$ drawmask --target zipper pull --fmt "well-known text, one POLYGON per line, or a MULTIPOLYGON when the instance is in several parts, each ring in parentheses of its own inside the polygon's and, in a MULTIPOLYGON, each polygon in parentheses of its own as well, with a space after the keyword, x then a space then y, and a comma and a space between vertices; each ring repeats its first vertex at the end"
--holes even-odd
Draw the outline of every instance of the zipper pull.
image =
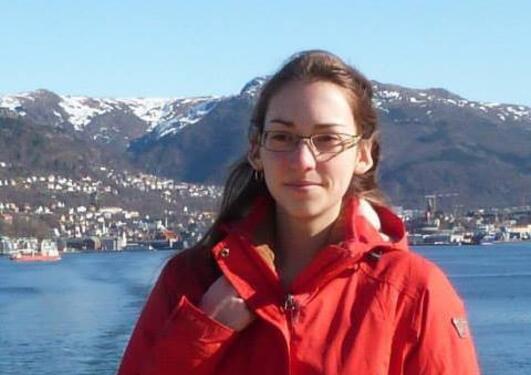
POLYGON ((283 308, 286 313, 288 313, 288 311, 292 322, 296 319, 298 311, 298 305, 293 295, 291 294, 287 294, 283 304, 283 308))

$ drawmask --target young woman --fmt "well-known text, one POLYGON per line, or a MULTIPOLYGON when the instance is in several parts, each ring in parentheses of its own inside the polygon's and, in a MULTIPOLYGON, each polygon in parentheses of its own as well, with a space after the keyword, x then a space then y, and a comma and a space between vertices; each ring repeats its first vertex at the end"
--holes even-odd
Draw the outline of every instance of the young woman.
POLYGON ((331 53, 309 50, 295 55, 265 84, 257 100, 251 122, 249 153, 233 169, 227 181, 220 216, 200 244, 173 257, 164 268, 143 310, 122 360, 118 375, 150 374, 479 374, 473 343, 468 330, 463 304, 443 273, 433 264, 408 250, 403 224, 387 207, 378 188, 375 176, 379 160, 376 112, 372 104, 371 82, 331 53))

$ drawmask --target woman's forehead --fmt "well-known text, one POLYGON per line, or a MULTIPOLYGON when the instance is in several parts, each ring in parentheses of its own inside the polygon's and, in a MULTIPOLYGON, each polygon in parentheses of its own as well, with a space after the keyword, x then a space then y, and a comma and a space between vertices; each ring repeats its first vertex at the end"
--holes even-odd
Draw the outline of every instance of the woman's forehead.
POLYGON ((351 132, 356 128, 351 106, 348 98, 343 89, 334 84, 325 82, 318 82, 314 83, 305 83, 291 84, 285 87, 272 97, 266 112, 264 127, 269 128, 277 128, 313 130, 322 130, 326 128, 333 131, 351 132))
POLYGON ((284 85, 271 99, 266 114, 265 121, 265 125, 272 123, 287 126, 298 126, 302 125, 314 127, 323 127, 327 125, 337 125, 351 127, 355 124, 349 99, 344 89, 332 83, 320 81, 311 83, 299 81, 295 81, 284 85))

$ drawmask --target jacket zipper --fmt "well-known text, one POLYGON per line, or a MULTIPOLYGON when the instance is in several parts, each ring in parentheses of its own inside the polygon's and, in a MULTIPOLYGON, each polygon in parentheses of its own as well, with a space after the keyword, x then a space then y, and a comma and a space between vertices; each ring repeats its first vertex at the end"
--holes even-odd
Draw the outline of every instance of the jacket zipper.
POLYGON ((299 309, 298 304, 292 294, 288 293, 285 298, 283 303, 282 308, 285 314, 289 333, 290 337, 289 336, 288 350, 289 366, 288 373, 293 375, 293 371, 294 360, 293 355, 296 349, 292 347, 292 337, 294 333, 293 325, 297 320, 299 309))
POLYGON ((283 304, 283 308, 286 314, 288 322, 288 325, 291 332, 292 325, 296 320, 298 313, 298 305, 293 295, 291 294, 287 294, 283 304))

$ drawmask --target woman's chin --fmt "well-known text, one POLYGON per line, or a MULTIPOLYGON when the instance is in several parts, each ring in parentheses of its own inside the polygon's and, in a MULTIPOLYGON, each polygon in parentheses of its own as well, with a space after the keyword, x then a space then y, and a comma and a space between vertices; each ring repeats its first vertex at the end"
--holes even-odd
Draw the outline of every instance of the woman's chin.
POLYGON ((292 200, 282 205, 282 210, 290 217, 295 218, 301 220, 310 220, 320 216, 326 213, 327 209, 323 205, 318 202, 300 201, 292 200))

